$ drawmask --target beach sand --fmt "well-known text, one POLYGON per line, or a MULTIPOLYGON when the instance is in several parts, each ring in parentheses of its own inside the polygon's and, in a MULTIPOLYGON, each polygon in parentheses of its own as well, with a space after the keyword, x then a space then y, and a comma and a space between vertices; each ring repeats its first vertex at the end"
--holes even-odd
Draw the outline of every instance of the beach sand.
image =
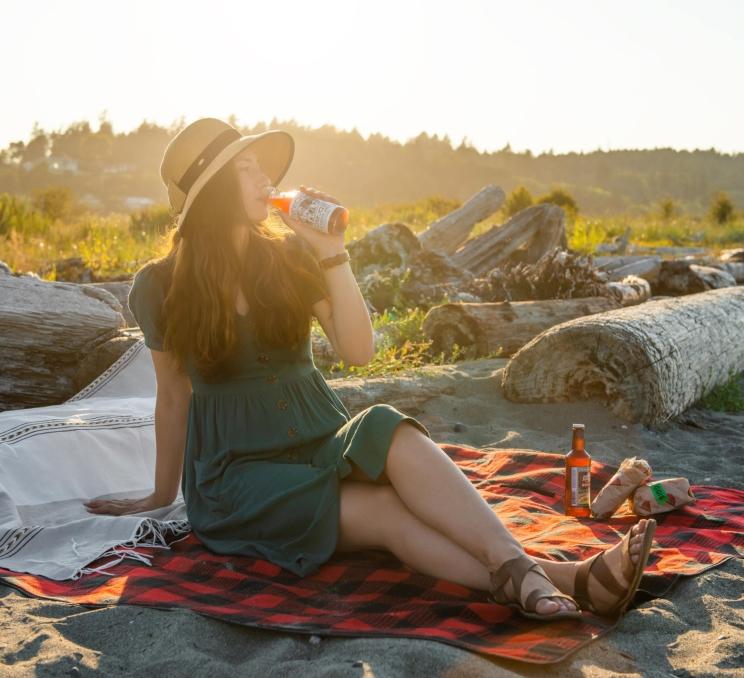
MULTIPOLYGON (((201 616, 188 610, 163 611, 134 606, 118 606, 96 609, 28 597, 0 584, 0 676, 128 675, 168 677, 269 676, 412 676, 474 677, 481 676, 744 676, 744 561, 734 559, 697 577, 682 579, 664 598, 651 600, 628 612, 613 631, 557 664, 542 666, 492 659, 434 641, 401 639, 329 638, 252 629, 201 616)), ((636 455, 649 461, 657 478, 682 475, 692 483, 744 488, 744 414, 724 414, 695 408, 655 430, 620 421, 598 402, 517 405, 502 398, 499 386, 505 360, 480 360, 422 368, 442 395, 429 400, 421 411, 401 409, 421 419, 437 441, 493 448, 526 448, 565 453, 569 447, 571 423, 586 423, 587 449, 596 460, 617 465, 626 457, 636 455)))

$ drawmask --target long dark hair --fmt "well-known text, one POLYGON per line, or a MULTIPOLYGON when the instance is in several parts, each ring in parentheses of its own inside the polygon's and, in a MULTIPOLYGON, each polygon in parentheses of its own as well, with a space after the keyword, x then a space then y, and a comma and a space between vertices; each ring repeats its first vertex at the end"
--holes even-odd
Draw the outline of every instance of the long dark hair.
POLYGON ((264 222, 254 222, 248 217, 243 204, 235 162, 225 163, 197 195, 184 220, 181 236, 173 224, 170 251, 163 257, 149 261, 145 266, 155 266, 167 287, 163 308, 164 322, 164 350, 171 351, 183 371, 190 355, 195 367, 205 380, 219 379, 225 362, 236 346, 237 338, 235 301, 239 286, 245 296, 257 340, 261 345, 291 348, 306 340, 310 330, 311 310, 304 301, 300 290, 323 276, 308 242, 286 227, 277 228, 264 222), (244 256, 237 254, 233 241, 236 226, 245 229, 244 256))

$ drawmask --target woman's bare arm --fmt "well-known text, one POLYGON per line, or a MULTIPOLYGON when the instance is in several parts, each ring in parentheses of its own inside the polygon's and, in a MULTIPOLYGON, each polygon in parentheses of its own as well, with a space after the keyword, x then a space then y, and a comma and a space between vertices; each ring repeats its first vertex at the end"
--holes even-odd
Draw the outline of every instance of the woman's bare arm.
POLYGON ((170 353, 156 350, 151 350, 157 383, 155 410, 156 459, 154 496, 165 505, 171 504, 175 499, 178 492, 183 466, 189 405, 192 389, 189 377, 177 371, 175 361, 170 353))
POLYGON ((94 499, 84 503, 89 513, 122 515, 143 512, 170 505, 174 502, 178 492, 183 466, 189 405, 192 390, 189 376, 177 371, 175 361, 170 353, 151 349, 157 384, 155 410, 156 461, 154 490, 150 495, 137 499, 94 499))

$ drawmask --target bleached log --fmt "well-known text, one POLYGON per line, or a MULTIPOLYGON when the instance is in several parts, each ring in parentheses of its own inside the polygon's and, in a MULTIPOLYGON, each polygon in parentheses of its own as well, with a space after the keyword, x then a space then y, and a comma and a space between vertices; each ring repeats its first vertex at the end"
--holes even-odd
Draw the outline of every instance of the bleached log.
POLYGON ((502 388, 507 399, 520 402, 549 402, 602 399, 615 414, 627 420, 653 424, 666 420, 682 412, 716 386, 726 382, 732 372, 744 370, 744 288, 732 287, 674 298, 668 298, 577 319, 552 327, 536 337, 513 356, 503 373, 502 388))
POLYGON ((651 287, 649 282, 642 278, 635 276, 628 276, 620 281, 614 281, 606 283, 605 288, 612 297, 622 306, 629 306, 645 302, 651 297, 651 287))
POLYGON ((547 203, 531 206, 519 212, 503 225, 497 226, 469 241, 450 257, 456 265, 469 270, 479 276, 484 276, 494 268, 499 266, 513 257, 519 248, 526 248, 526 253, 518 260, 524 263, 535 263, 547 252, 557 247, 566 250, 565 214, 559 206, 547 203))
POLYGON ((419 240, 424 248, 442 254, 453 254, 463 242, 464 243, 475 225, 492 215, 504 204, 505 194, 502 188, 492 185, 485 187, 467 201, 459 208, 432 223, 427 229, 418 235, 419 240))
POLYGON ((547 328, 574 318, 603 312, 619 307, 619 302, 605 296, 573 299, 557 299, 534 301, 478 303, 451 303, 434 307, 425 315, 421 329, 432 342, 430 350, 436 355, 443 351, 446 355, 451 355, 455 342, 462 350, 465 358, 472 359, 500 352, 504 355, 510 355, 547 328))
POLYGON ((728 287, 737 285, 734 277, 726 271, 708 266, 699 265, 680 260, 674 261, 663 261, 655 288, 656 294, 682 295, 695 293, 708 290, 728 287))
POLYGON ((650 282, 655 282, 658 278, 662 260, 660 256, 647 256, 629 255, 616 257, 610 256, 606 256, 594 257, 594 262, 597 268, 607 273, 609 281, 619 281, 630 275, 638 276, 650 282))
POLYGON ((58 403, 73 395, 80 387, 78 373, 84 359, 89 359, 108 341, 117 336, 124 323, 121 306, 114 296, 104 289, 71 283, 45 281, 30 275, 15 276, 5 274, 0 277, 0 410, 40 406, 58 403))

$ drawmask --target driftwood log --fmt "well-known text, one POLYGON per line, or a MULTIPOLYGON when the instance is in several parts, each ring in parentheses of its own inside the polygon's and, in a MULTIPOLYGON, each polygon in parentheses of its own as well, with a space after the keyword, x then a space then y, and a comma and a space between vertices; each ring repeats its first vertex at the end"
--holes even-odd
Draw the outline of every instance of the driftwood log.
POLYGON ((105 290, 94 286, 45 281, 34 275, 15 276, 0 272, 0 410, 56 404, 69 398, 112 363, 135 340, 122 338, 120 330, 125 324, 121 306, 115 297, 105 290))
POLYGON ((712 267, 699 265, 683 260, 662 261, 662 263, 658 279, 654 286, 654 293, 661 295, 685 295, 709 290, 734 286, 737 284, 735 278, 727 271, 712 267))
POLYGON ((502 188, 491 185, 482 189, 459 208, 430 224, 427 229, 418 235, 419 240, 425 249, 442 254, 453 254, 467 239, 474 226, 493 214, 504 204, 505 194, 502 188))
POLYGON ((602 256, 594 257, 594 263, 599 270, 607 273, 607 281, 619 281, 630 275, 641 277, 650 282, 655 282, 658 278, 662 260, 661 256, 628 255, 626 256, 602 256))
POLYGON ((479 358, 499 352, 503 355, 511 355, 536 336, 548 328, 574 318, 608 311, 619 307, 618 303, 612 299, 604 297, 592 297, 580 299, 509 302, 446 304, 432 308, 423 319, 422 330, 432 342, 430 350, 435 356, 442 352, 449 357, 452 353, 455 342, 463 351, 464 357, 468 359, 479 358))
POLYGON ((647 301, 651 296, 651 285, 646 279, 631 275, 626 277, 620 281, 606 283, 605 288, 607 295, 612 297, 618 301, 621 306, 629 306, 641 303, 647 301))
POLYGON ((648 302, 644 304, 580 318, 552 327, 536 337, 513 356, 503 373, 502 386, 506 398, 520 402, 549 402, 581 400, 595 398, 604 399, 611 410, 621 418, 651 424, 662 422, 682 412, 716 386, 726 382, 732 372, 744 370, 744 289, 735 287, 648 302))
POLYGON ((503 225, 495 226, 488 231, 472 239, 451 256, 453 262, 458 266, 469 270, 478 276, 483 276, 493 269, 508 263, 535 263, 547 252, 557 248, 566 250, 565 214, 559 206, 546 203, 531 206, 519 212, 503 225))

